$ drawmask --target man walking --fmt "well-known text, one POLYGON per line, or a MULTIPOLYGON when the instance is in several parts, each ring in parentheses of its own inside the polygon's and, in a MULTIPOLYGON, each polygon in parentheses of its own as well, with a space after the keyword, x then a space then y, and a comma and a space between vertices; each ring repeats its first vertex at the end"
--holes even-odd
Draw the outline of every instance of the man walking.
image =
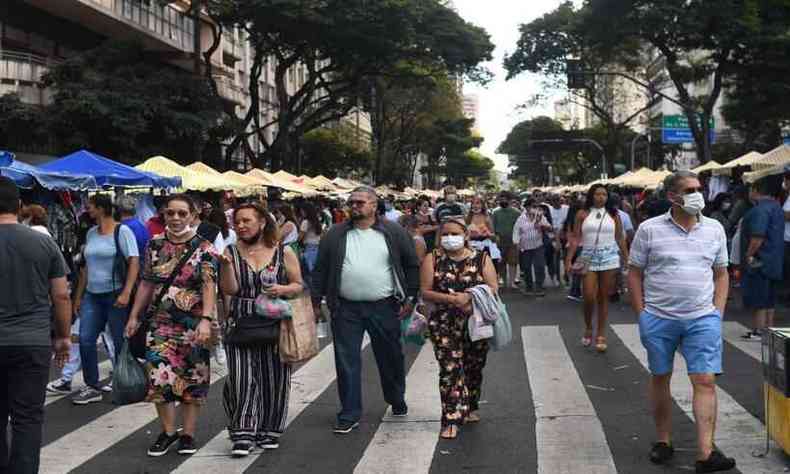
POLYGON ((754 205, 744 216, 741 226, 742 283, 744 307, 754 311, 754 328, 743 336, 746 339, 760 340, 766 327, 773 326, 776 301, 776 290, 782 278, 782 267, 784 247, 784 216, 780 205, 772 196, 777 194, 778 189, 771 189, 771 180, 764 178, 751 185, 750 199, 754 205))
POLYGON ((514 225, 512 237, 514 243, 518 246, 520 266, 525 287, 524 292, 526 296, 536 296, 541 297, 545 296, 544 284, 546 267, 543 234, 551 231, 552 227, 545 216, 542 210, 534 199, 529 199, 525 202, 524 210, 514 225), (534 269, 534 286, 533 283, 533 267, 534 269))
POLYGON ((558 247, 554 253, 554 260, 552 264, 556 270, 556 282, 557 286, 561 286, 562 278, 560 275, 568 274, 560 268, 565 259, 565 252, 567 240, 563 230, 568 217, 569 206, 561 203, 559 195, 554 194, 549 197, 550 208, 549 208, 552 221, 551 223, 558 243, 558 247))
POLYGON ((499 262, 499 267, 498 272, 504 287, 509 288, 515 288, 514 282, 517 278, 518 252, 516 245, 513 241, 513 228, 520 215, 519 211, 510 205, 511 199, 510 194, 504 193, 499 196, 499 207, 493 213, 492 218, 492 222, 497 239, 497 244, 501 252, 502 256, 499 262))
POLYGON ((136 218, 136 200, 131 196, 120 196, 117 201, 116 204, 120 218, 120 223, 128 227, 134 234, 138 249, 138 252, 141 259, 144 257, 147 244, 151 237, 149 232, 145 225, 140 220, 136 218))
POLYGON ((12 180, 0 176, 0 275, 7 276, 0 287, 0 472, 12 474, 33 474, 38 473, 44 409, 45 389, 48 379, 51 356, 54 348, 56 363, 60 368, 68 360, 70 344, 71 303, 67 287, 65 262, 52 238, 18 223, 17 217, 20 205, 19 191, 12 180), (9 418, 11 425, 10 450, 6 435, 9 418), (55 336, 54 341, 50 335, 53 324, 55 336), (51 323, 52 305, 55 321, 51 323))
POLYGON ((385 401, 391 405, 393 416, 406 416, 408 410, 405 399, 405 367, 401 341, 400 318, 411 313, 419 288, 419 267, 413 240, 399 224, 377 217, 378 198, 373 188, 361 187, 353 191, 348 202, 351 209, 351 220, 334 226, 321 240, 313 280, 316 297, 325 296, 332 315, 332 326, 339 395, 342 407, 333 431, 339 434, 346 434, 358 427, 362 412, 361 381, 361 346, 364 333, 368 332, 380 375, 385 401))
POLYGON ((670 386, 675 353, 679 348, 685 360, 693 388, 693 406, 697 429, 698 446, 696 472, 704 473, 728 470, 735 467, 735 461, 713 448, 717 405, 715 376, 722 372, 722 320, 727 299, 729 283, 727 270, 728 260, 726 235, 720 223, 701 214, 705 204, 700 183, 693 173, 680 171, 665 179, 664 186, 672 206, 668 213, 645 221, 636 232, 629 260, 630 270, 628 279, 633 309, 639 316, 640 337, 647 353, 651 375, 650 396, 658 437, 650 453, 650 461, 661 465, 673 457, 674 450, 671 440, 671 425, 672 401, 670 386))

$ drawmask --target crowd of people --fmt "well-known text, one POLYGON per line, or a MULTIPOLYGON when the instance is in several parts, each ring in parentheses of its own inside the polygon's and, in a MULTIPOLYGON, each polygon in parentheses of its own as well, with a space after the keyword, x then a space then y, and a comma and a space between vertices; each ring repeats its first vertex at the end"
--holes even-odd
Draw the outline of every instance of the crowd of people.
POLYGON ((211 361, 228 366, 223 395, 232 456, 247 456, 255 449, 278 449, 286 424, 292 365, 282 361, 270 325, 257 324, 261 298, 272 301, 308 293, 317 319, 331 318, 340 409, 332 430, 345 435, 357 428, 362 417, 361 358, 363 335, 368 332, 386 400, 394 417, 408 417, 401 319, 417 313, 427 315, 427 330, 438 363, 442 438, 455 439, 464 424, 482 420, 478 411, 489 340, 471 340, 467 328, 473 309, 486 296, 519 289, 528 298, 544 298, 547 287, 568 288, 568 298, 582 302, 583 345, 606 352, 609 303, 627 295, 639 317, 640 333, 651 363, 651 398, 658 434, 649 459, 660 464, 672 457, 669 380, 676 349, 685 356, 694 391, 699 443, 697 473, 728 469, 736 464, 713 447, 716 407, 715 374, 721 373, 721 326, 732 275, 741 281, 745 306, 755 311, 755 325, 745 338, 756 338, 773 320, 777 289, 790 243, 790 198, 780 207, 777 179, 763 179, 746 190, 720 194, 706 204, 701 182, 690 172, 678 172, 669 177, 660 192, 623 195, 603 185, 592 185, 586 195, 513 194, 508 192, 474 196, 465 203, 451 185, 436 202, 425 195, 411 201, 397 201, 364 186, 354 190, 345 204, 324 200, 275 201, 222 199, 218 203, 185 193, 157 199, 158 214, 143 223, 135 217, 134 200, 102 194, 91 195, 83 223, 74 273, 48 235, 46 210, 34 204, 21 206, 19 191, 10 180, 0 177, 0 273, 16 275, 0 292, 0 349, 3 381, 9 392, 0 419, 13 425, 8 472, 37 472, 45 392, 71 394, 74 405, 96 403, 114 387, 100 381, 97 341, 102 339, 111 362, 123 345, 139 339, 149 379, 147 401, 154 404, 163 430, 148 450, 148 456, 162 456, 174 447, 183 456, 196 453, 195 430, 211 384, 211 361), (47 385, 52 352, 62 376, 47 385), (85 386, 75 393, 70 381, 81 368, 85 386), (240 338, 236 327, 247 327, 254 340, 240 338), (183 427, 177 428, 177 409, 183 414, 183 427))

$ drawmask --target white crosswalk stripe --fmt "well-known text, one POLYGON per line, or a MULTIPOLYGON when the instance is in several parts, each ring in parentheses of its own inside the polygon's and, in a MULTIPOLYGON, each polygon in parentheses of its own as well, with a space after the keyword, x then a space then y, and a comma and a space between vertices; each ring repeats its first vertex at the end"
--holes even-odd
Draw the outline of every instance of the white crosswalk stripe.
POLYGON ((617 472, 601 423, 574 366, 557 326, 533 326, 521 328, 527 371, 532 392, 537 421, 536 432, 538 452, 538 472, 544 474, 580 472, 608 474, 617 472))
POLYGON ((761 361, 762 357, 761 353, 762 349, 762 345, 760 341, 746 340, 741 337, 744 334, 750 329, 740 323, 732 321, 725 321, 723 324, 723 337, 726 341, 734 346, 757 361, 761 361))
POLYGON ((406 383, 406 399, 409 406, 409 413, 407 419, 392 418, 390 406, 385 417, 365 451, 364 455, 354 470, 354 474, 382 474, 421 473, 428 472, 433 459, 441 423, 441 402, 438 387, 438 366, 430 343, 426 342, 409 372, 406 383))
MULTIPOLYGON (((753 416, 725 391, 721 387, 717 387, 718 411, 715 444, 728 456, 733 457, 737 460, 739 471, 746 473, 767 473, 782 472, 786 467, 775 449, 767 458, 754 457, 752 453, 760 450, 765 441, 765 429, 763 424, 753 416)), ((692 387, 686 371, 685 363, 680 355, 676 354, 671 385, 672 397, 689 418, 693 420, 692 387)), ((626 346, 637 358, 643 366, 647 369, 647 355, 640 341, 638 325, 613 325, 613 329, 626 346)))

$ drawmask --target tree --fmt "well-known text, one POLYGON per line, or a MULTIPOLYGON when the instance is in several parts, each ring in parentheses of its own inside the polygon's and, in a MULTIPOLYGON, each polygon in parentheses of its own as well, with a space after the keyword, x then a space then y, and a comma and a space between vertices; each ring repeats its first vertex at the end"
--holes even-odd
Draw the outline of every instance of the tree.
POLYGON ((656 50, 663 59, 666 71, 674 87, 693 134, 699 159, 704 163, 711 159, 710 127, 709 122, 722 92, 725 79, 731 74, 737 52, 757 33, 760 6, 757 0, 589 0, 590 13, 584 25, 599 47, 613 47, 624 42, 643 42, 656 50))
POLYGON ((486 168, 481 162, 477 162, 478 156, 466 154, 472 149, 480 145, 482 141, 479 137, 473 136, 471 127, 474 121, 461 116, 457 118, 437 120, 423 130, 424 137, 423 150, 427 157, 428 165, 421 170, 428 178, 429 187, 434 187, 438 185, 440 176, 445 176, 447 183, 463 187, 467 184, 467 179, 487 175, 493 164, 489 159, 491 166, 486 168))
POLYGON ((479 77, 483 72, 477 64, 490 58, 493 46, 484 30, 464 21, 457 13, 436 0, 379 0, 375 2, 350 2, 343 0, 236 0, 223 16, 223 21, 236 24, 243 28, 254 51, 253 73, 250 78, 251 105, 242 123, 245 130, 252 124, 252 131, 246 134, 257 134, 265 150, 263 156, 256 160, 256 165, 270 164, 274 168, 294 166, 292 147, 306 132, 337 121, 358 107, 363 85, 369 84, 370 79, 384 76, 392 70, 392 66, 404 62, 427 68, 441 69, 460 76, 479 77), (270 59, 274 68, 274 96, 262 110, 258 83, 261 69, 270 59), (291 80, 297 67, 303 72, 298 81, 291 80), (267 112, 272 112, 273 118, 262 118, 267 112), (266 130, 274 130, 270 138, 266 130))
POLYGON ((303 161, 302 172, 310 176, 323 175, 330 178, 341 176, 355 176, 364 175, 369 169, 373 157, 367 147, 358 142, 353 129, 346 125, 340 125, 336 127, 315 129, 307 133, 301 138, 300 148, 303 155, 303 161))
POLYGON ((521 35, 515 52, 504 59, 509 79, 525 72, 540 73, 548 79, 543 88, 548 91, 566 90, 568 95, 567 102, 575 104, 588 110, 596 116, 607 132, 602 143, 607 155, 609 168, 606 172, 611 175, 615 162, 623 160, 620 144, 630 125, 655 104, 656 100, 649 97, 649 91, 635 87, 621 78, 606 74, 616 71, 644 79, 646 75, 646 63, 642 49, 637 41, 628 40, 617 43, 603 43, 595 36, 596 30, 589 28, 591 9, 589 4, 577 9, 571 1, 566 1, 553 11, 531 22, 520 26, 521 35), (581 69, 586 72, 580 88, 568 88, 568 58, 576 58, 581 69))
POLYGON ((111 41, 85 53, 69 59, 51 69, 42 79, 44 85, 55 90, 52 104, 45 108, 47 128, 55 139, 60 154, 85 147, 108 156, 134 165, 152 154, 163 154, 183 163, 192 162, 194 149, 224 139, 220 122, 221 112, 220 101, 203 78, 151 60, 137 43, 111 41))
POLYGON ((41 108, 23 103, 17 94, 7 94, 0 97, 0 149, 43 151, 49 151, 41 148, 42 144, 46 147, 49 143, 45 125, 46 115, 41 108))

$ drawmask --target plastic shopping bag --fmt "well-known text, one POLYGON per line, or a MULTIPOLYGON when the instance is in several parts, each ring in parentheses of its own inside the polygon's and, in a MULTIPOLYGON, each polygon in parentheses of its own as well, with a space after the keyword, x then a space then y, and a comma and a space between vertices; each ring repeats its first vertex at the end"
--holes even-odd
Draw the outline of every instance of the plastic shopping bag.
POLYGON ((130 348, 129 340, 126 337, 114 368, 112 381, 113 385, 113 403, 117 405, 126 405, 140 402, 144 400, 148 391, 149 378, 143 366, 132 354, 130 348))
POLYGON ((504 302, 497 295, 497 301, 499 305, 499 316, 493 325, 494 333, 490 343, 493 350, 497 351, 501 350, 511 342, 512 338, 512 325, 504 302))

